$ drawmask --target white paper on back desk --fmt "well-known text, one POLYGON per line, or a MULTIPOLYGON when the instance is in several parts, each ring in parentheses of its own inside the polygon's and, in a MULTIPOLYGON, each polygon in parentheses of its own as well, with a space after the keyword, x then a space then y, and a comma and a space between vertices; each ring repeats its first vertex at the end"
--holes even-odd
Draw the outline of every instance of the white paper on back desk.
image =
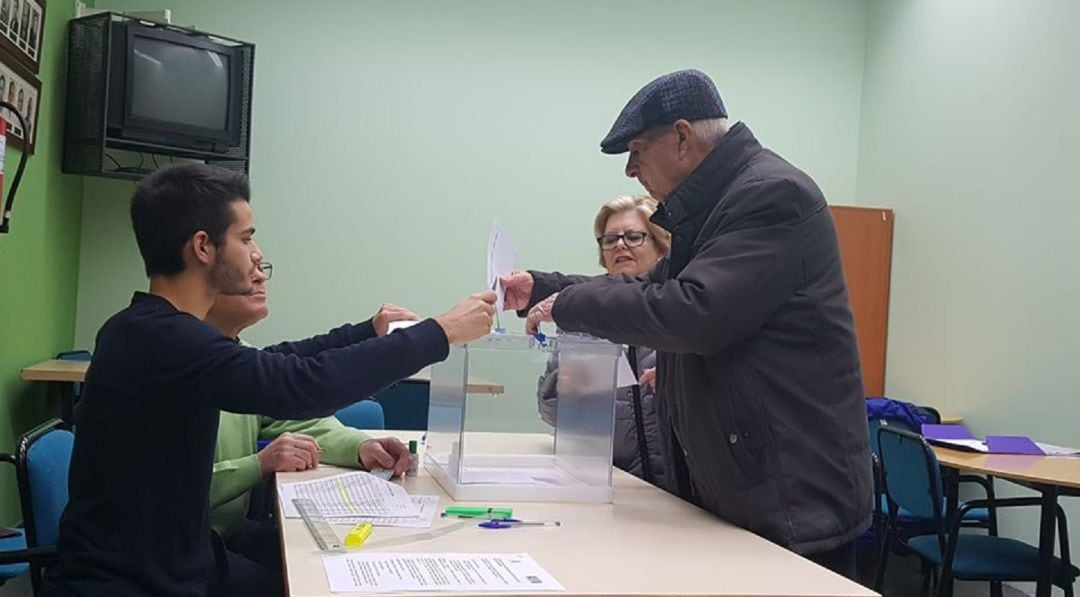
POLYGON ((292 499, 305 498, 312 500, 323 516, 329 518, 352 516, 387 517, 418 517, 421 511, 404 489, 396 484, 385 481, 367 472, 355 471, 315 480, 281 485, 279 492, 283 510, 287 518, 298 518, 299 514, 292 499))

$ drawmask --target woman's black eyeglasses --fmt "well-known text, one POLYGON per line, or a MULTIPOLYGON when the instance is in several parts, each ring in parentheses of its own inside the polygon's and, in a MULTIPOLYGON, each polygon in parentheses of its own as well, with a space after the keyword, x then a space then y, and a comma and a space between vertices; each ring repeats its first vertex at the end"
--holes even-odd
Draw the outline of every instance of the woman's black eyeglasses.
POLYGON ((630 231, 619 234, 606 234, 601 236, 596 239, 601 249, 606 251, 615 249, 619 241, 622 240, 627 248, 641 246, 650 235, 649 233, 640 231, 630 231))

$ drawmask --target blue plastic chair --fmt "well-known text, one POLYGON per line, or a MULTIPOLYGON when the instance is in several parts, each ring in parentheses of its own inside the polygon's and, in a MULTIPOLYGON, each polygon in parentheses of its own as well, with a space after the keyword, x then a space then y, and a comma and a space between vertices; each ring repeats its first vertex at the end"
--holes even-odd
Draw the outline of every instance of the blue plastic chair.
MULTIPOLYGON (((953 580, 987 581, 997 585, 1004 581, 1034 581, 1039 578, 1038 549, 1022 541, 990 535, 961 534, 963 516, 972 509, 990 506, 991 500, 972 500, 959 507, 949 520, 945 520, 945 509, 940 468, 935 453, 920 435, 888 425, 878 431, 883 486, 888 502, 888 529, 879 567, 877 583, 879 588, 884 575, 890 544, 899 539, 896 532, 901 507, 920 519, 930 521, 933 528, 928 534, 911 537, 906 540, 906 546, 935 571, 939 571, 938 596, 951 595, 953 580)), ((1057 516, 1061 556, 1054 561, 1054 584, 1064 589, 1066 597, 1073 597, 1072 584, 1080 572, 1070 561, 1066 518, 1059 506, 1057 516)), ((1042 505, 1039 498, 994 499, 994 508, 1042 505)), ((933 574, 927 577, 927 582, 933 579, 933 574)))
POLYGON ((382 405, 373 400, 366 399, 350 405, 336 412, 335 417, 344 425, 357 429, 385 429, 385 420, 382 405))
MULTIPOLYGON (((25 532, 20 529, 18 534, 10 537, 0 538, 0 562, 6 562, 0 564, 0 585, 12 579, 27 573, 29 569, 29 559, 26 555, 26 541, 25 532)), ((0 459, 14 463, 14 458, 6 454, 0 454, 0 459)))
MULTIPOLYGON (((878 463, 879 458, 878 429, 884 426, 891 426, 917 433, 921 430, 917 423, 940 423, 940 415, 935 408, 907 404, 908 410, 898 408, 892 416, 873 416, 868 418, 869 434, 871 450, 874 457, 875 485, 877 498, 875 502, 875 521, 883 524, 887 508, 885 495, 880 486, 878 463), (906 412, 909 416, 900 416, 906 412)), ((965 527, 985 528, 992 535, 997 535, 997 525, 996 514, 992 507, 975 509, 967 511, 963 523, 965 527)), ((975 483, 981 486, 988 500, 994 500, 995 496, 992 478, 973 475, 961 475, 956 478, 958 482, 975 483)), ((918 533, 926 531, 920 526, 924 521, 902 508, 899 514, 901 526, 910 527, 918 533)), ((882 398, 878 400, 892 401, 890 399, 882 398)), ((876 524, 875 529, 879 528, 880 524, 876 524)), ((896 401, 897 405, 905 405, 896 401)))
POLYGON ((9 551, 0 557, 0 564, 11 565, 20 557, 27 563, 31 574, 31 581, 35 594, 40 590, 43 570, 53 559, 58 538, 61 515, 68 502, 68 476, 74 439, 72 432, 65 428, 62 421, 54 419, 31 430, 20 439, 15 457, 6 456, 2 459, 14 463, 19 487, 21 508, 23 517, 25 549, 21 552, 9 551))

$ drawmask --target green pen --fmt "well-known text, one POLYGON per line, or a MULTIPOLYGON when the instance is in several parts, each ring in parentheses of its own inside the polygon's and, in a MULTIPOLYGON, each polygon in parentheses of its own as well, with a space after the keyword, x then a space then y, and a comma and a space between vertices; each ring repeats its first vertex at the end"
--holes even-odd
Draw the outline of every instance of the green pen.
POLYGON ((446 517, 469 518, 510 518, 513 514, 513 508, 473 507, 450 506, 445 509, 441 516, 446 517))

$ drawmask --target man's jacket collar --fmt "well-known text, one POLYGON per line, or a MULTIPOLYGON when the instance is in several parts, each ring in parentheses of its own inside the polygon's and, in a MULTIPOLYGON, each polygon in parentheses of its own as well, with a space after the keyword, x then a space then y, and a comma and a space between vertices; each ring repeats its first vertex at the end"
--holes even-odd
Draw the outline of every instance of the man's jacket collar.
POLYGON ((746 124, 738 122, 725 134, 697 168, 663 201, 650 221, 673 233, 685 223, 695 220, 694 216, 703 210, 712 210, 723 194, 720 193, 762 148, 746 124))

